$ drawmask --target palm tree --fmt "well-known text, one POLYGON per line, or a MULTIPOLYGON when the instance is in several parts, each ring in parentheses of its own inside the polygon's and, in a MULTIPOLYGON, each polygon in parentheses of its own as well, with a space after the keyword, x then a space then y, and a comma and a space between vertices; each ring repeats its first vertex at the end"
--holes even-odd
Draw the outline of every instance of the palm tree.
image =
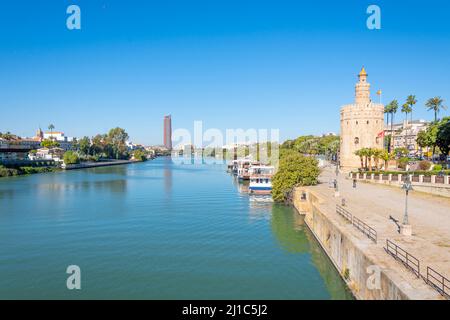
POLYGON ((389 125, 389 114, 391 113, 391 109, 389 108, 391 108, 390 104, 387 104, 384 109, 384 113, 386 116, 386 125, 389 125))
POLYGON ((409 95, 407 98, 406 103, 410 106, 411 122, 412 124, 413 119, 412 115, 413 111, 413 106, 417 103, 417 99, 416 99, 415 95, 409 95))
POLYGON ((388 161, 392 159, 393 159, 393 154, 388 152, 385 150, 383 150, 380 156, 381 159, 384 160, 384 171, 387 171, 388 165, 388 161))
POLYGON ((391 132, 390 130, 391 138, 389 151, 390 151, 391 153, 394 148, 394 144, 393 129, 394 117, 398 110, 399 104, 398 106, 398 101, 395 99, 389 103, 389 107, 391 114, 391 132))
POLYGON ((437 122, 437 117, 438 113, 442 110, 446 110, 447 108, 447 107, 443 105, 444 100, 440 97, 433 97, 435 98, 431 98, 426 102, 426 106, 428 109, 428 111, 433 110, 434 112, 434 121, 437 122))
POLYGON ((367 156, 369 160, 369 171, 372 171, 372 157, 374 154, 374 149, 372 148, 367 148, 367 156))
POLYGON ((354 153, 355 155, 360 157, 361 167, 361 169, 364 169, 364 157, 363 150, 361 149, 358 150, 354 152, 356 153, 354 153))
POLYGON ((385 152, 385 150, 383 149, 373 149, 373 156, 375 164, 376 170, 377 172, 379 169, 379 161, 382 156, 383 152, 385 152))
POLYGON ((53 138, 53 129, 55 129, 55 126, 52 124, 51 123, 48 127, 49 130, 52 138, 53 138))
POLYGON ((408 103, 404 103, 402 106, 401 112, 404 113, 405 113, 405 124, 406 128, 404 128, 405 130, 405 146, 409 151, 407 139, 408 133, 408 115, 412 110, 409 104, 408 103))
POLYGON ((361 152, 364 158, 364 169, 367 170, 368 168, 368 148, 363 148, 362 147, 361 152))

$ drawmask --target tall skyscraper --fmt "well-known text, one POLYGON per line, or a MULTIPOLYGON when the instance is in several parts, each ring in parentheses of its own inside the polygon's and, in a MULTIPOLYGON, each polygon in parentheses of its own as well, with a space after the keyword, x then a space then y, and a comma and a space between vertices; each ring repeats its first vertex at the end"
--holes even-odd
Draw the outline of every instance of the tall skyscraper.
POLYGON ((164 117, 164 130, 163 134, 164 138, 164 145, 167 149, 171 150, 172 148, 172 132, 171 119, 171 115, 168 115, 164 117))

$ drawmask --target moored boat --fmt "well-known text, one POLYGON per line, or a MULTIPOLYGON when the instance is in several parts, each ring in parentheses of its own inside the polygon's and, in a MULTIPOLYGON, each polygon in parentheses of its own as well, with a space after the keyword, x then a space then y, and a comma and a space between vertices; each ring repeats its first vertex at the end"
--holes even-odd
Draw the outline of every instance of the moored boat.
POLYGON ((272 178, 275 170, 276 169, 272 166, 257 165, 259 166, 252 166, 250 172, 250 178, 249 189, 250 193, 257 194, 270 194, 272 190, 272 178))

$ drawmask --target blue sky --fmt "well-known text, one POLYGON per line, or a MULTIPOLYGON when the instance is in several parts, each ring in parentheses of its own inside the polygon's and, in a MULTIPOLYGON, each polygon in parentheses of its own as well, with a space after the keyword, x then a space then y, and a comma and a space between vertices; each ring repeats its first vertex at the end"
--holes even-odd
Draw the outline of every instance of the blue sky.
POLYGON ((370 1, 358 0, 336 1, 266 1, 242 0, 142 1, 61 0, 57 1, 9 1, 2 4, 0 12, 0 132, 8 131, 31 137, 39 125, 45 128, 51 123, 70 136, 94 135, 116 126, 125 127, 134 142, 149 144, 162 144, 163 115, 172 114, 174 128, 192 129, 194 120, 202 120, 204 128, 279 128, 282 141, 303 134, 318 134, 339 130, 339 107, 352 102, 357 74, 363 64, 367 69, 374 99, 376 89, 383 89, 383 103, 397 97, 402 103, 408 94, 415 94, 419 100, 413 118, 431 119, 433 115, 425 110, 424 103, 430 97, 440 95, 450 104, 450 3, 446 1, 370 1), (66 7, 71 4, 80 5, 82 17, 82 30, 69 31, 66 27, 66 7), (380 5, 382 15, 382 30, 366 29, 366 8, 371 4, 380 5))

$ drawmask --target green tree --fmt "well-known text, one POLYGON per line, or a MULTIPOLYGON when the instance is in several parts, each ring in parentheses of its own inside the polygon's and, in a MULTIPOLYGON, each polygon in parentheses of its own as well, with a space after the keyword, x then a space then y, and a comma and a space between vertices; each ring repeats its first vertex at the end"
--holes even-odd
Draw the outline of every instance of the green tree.
POLYGON ((414 106, 417 102, 416 96, 414 95, 410 95, 407 97, 406 104, 408 104, 410 108, 411 122, 412 124, 413 119, 412 114, 413 116, 413 108, 414 106))
POLYGON ((380 156, 380 157, 384 162, 384 170, 385 172, 388 168, 388 162, 394 158, 393 154, 388 152, 389 151, 383 150, 380 156))
POLYGON ((450 150, 450 117, 444 117, 440 122, 438 126, 438 128, 436 140, 436 144, 444 155, 448 157, 450 150))
POLYGON ((110 130, 107 137, 108 141, 111 145, 112 151, 116 159, 120 159, 125 157, 126 155, 127 150, 126 141, 127 141, 129 137, 125 130, 121 128, 117 127, 110 130))
POLYGON ((78 164, 80 161, 78 156, 75 152, 71 151, 68 151, 64 153, 63 159, 65 164, 67 165, 74 164, 78 164))
POLYGON ((447 107, 443 105, 444 100, 439 97, 435 97, 428 99, 426 103, 426 107, 428 108, 428 111, 434 111, 434 121, 437 122, 438 118, 438 114, 441 110, 445 110, 448 108, 447 107))
POLYGON ((405 113, 405 129, 404 127, 405 133, 405 145, 408 150, 408 143, 407 139, 408 135, 408 115, 412 110, 412 109, 408 103, 404 103, 402 106, 401 112, 404 113, 405 113))
POLYGON ((395 99, 389 103, 389 108, 391 112, 391 131, 390 146, 390 150, 389 150, 391 153, 394 147, 393 130, 394 118, 396 113, 397 113, 399 106, 398 101, 395 99))
POLYGON ((386 116, 386 126, 390 125, 389 124, 389 116, 391 112, 390 105, 391 104, 387 104, 384 109, 384 113, 386 116))
POLYGON ((380 149, 373 149, 373 158, 375 163, 376 171, 380 170, 379 169, 379 161, 383 154, 383 152, 386 150, 380 149))
POLYGON ((97 134, 97 135, 92 138, 91 145, 91 154, 95 156, 103 154, 105 154, 106 157, 105 150, 107 146, 107 139, 106 135, 97 134))
POLYGON ((147 159, 145 151, 141 150, 135 150, 133 153, 133 158, 138 161, 142 161, 141 162, 148 160, 147 159))
POLYGON ((282 154, 279 164, 279 168, 273 179, 273 185, 272 194, 274 201, 284 201, 286 193, 290 191, 294 187, 298 185, 313 185, 317 184, 320 171, 318 167, 318 161, 314 158, 305 156, 293 150, 285 150, 282 154))
POLYGON ((360 150, 355 151, 355 155, 359 157, 360 157, 361 167, 361 169, 364 169, 364 153, 362 149, 358 149, 360 150))
POLYGON ((364 158, 364 167, 367 171, 368 167, 368 159, 370 152, 369 153, 369 148, 362 148, 360 151, 361 153, 364 158))
POLYGON ((418 145, 422 148, 432 148, 432 154, 434 158, 434 156, 436 149, 436 142, 438 130, 438 123, 434 122, 433 121, 426 129, 419 132, 416 141, 418 145))
POLYGON ((61 145, 58 142, 50 139, 45 139, 41 142, 41 146, 45 148, 50 148, 48 149, 58 147, 61 145))
POLYGON ((78 141, 78 146, 79 152, 83 155, 89 155, 90 153, 91 142, 89 138, 90 137, 85 136, 78 141))
POLYGON ((51 135, 51 138, 53 138, 53 131, 55 128, 56 127, 52 124, 51 123, 48 127, 49 130, 51 135))
POLYGON ((374 149, 372 148, 367 148, 367 156, 369 160, 369 171, 372 171, 372 158, 374 154, 374 149))

